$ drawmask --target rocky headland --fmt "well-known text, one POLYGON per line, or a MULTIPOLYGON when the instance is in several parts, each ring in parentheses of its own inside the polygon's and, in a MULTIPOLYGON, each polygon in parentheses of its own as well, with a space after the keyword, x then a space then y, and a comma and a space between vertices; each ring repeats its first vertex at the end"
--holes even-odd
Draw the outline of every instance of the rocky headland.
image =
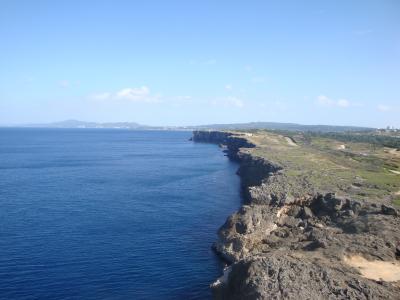
MULTIPOLYGON (((377 173, 380 167, 372 159, 376 155, 380 159, 389 152, 360 152, 359 145, 343 147, 334 141, 318 142, 304 141, 300 135, 295 139, 277 134, 265 132, 248 133, 216 131, 194 131, 192 141, 212 143, 223 145, 228 156, 240 163, 238 173, 241 178, 244 202, 240 210, 229 217, 218 232, 218 238, 212 248, 228 263, 223 275, 211 285, 215 299, 400 299, 400 223, 399 212, 392 202, 399 194, 400 176, 389 172, 377 173), (354 157, 358 153, 362 159, 354 157)), ((392 164, 398 162, 398 156, 390 159, 392 164)))

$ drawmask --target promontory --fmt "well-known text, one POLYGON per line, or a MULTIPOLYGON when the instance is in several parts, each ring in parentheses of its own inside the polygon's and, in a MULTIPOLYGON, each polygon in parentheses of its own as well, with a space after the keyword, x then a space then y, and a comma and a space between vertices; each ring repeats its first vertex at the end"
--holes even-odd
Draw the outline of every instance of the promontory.
POLYGON ((227 263, 224 274, 211 285, 215 299, 400 299, 400 220, 398 206, 400 202, 400 139, 383 137, 377 133, 360 133, 324 134, 301 132, 284 132, 263 130, 243 131, 195 131, 192 138, 196 142, 205 142, 223 145, 228 156, 233 160, 238 161, 244 202, 240 210, 230 216, 218 231, 218 236, 213 248, 227 263))

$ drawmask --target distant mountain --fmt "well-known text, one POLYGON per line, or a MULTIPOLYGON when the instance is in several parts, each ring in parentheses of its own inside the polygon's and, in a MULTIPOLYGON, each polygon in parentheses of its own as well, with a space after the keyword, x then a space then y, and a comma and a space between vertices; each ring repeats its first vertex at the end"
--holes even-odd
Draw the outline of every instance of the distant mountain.
POLYGON ((103 128, 136 129, 136 130, 143 129, 149 129, 153 127, 143 125, 133 122, 116 122, 114 123, 110 122, 106 123, 88 122, 76 120, 66 120, 64 121, 50 123, 36 124, 29 124, 19 126, 21 127, 27 127, 50 128, 103 128))
POLYGON ((103 123, 91 122, 87 122, 76 120, 67 120, 58 122, 38 124, 28 124, 17 126, 21 127, 52 128, 111 128, 120 129, 143 130, 224 130, 239 130, 262 129, 278 130, 297 131, 329 132, 363 131, 368 131, 375 130, 375 128, 351 126, 314 125, 306 125, 291 123, 263 122, 238 123, 228 124, 217 124, 193 126, 149 126, 140 124, 133 122, 109 122, 103 123))

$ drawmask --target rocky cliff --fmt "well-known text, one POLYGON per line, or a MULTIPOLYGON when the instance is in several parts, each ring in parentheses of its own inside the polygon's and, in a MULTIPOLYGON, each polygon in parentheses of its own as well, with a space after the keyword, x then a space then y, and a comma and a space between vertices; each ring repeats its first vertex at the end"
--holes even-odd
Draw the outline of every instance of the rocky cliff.
POLYGON ((245 199, 245 203, 240 210, 229 217, 218 232, 218 238, 213 247, 229 264, 222 277, 216 280, 211 286, 215 299, 400 299, 400 265, 397 260, 400 254, 400 222, 397 210, 386 203, 377 201, 361 201, 313 186, 304 177, 290 174, 290 167, 257 155, 257 143, 253 142, 250 134, 241 134, 230 132, 208 131, 195 131, 192 139, 197 142, 209 142, 226 145, 229 157, 240 162, 240 167, 238 173, 241 178, 245 199))

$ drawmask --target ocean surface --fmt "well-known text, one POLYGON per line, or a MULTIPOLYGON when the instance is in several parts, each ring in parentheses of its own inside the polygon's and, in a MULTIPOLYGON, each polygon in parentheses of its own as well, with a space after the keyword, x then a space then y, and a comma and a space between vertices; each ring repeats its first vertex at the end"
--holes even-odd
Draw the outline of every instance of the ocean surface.
POLYGON ((212 297, 208 285, 222 273, 222 265, 210 247, 216 236, 217 229, 240 204, 239 179, 235 174, 237 165, 229 161, 216 145, 189 142, 191 132, 168 132, 92 129, 13 129, 0 129, 0 299, 207 299, 212 297))

